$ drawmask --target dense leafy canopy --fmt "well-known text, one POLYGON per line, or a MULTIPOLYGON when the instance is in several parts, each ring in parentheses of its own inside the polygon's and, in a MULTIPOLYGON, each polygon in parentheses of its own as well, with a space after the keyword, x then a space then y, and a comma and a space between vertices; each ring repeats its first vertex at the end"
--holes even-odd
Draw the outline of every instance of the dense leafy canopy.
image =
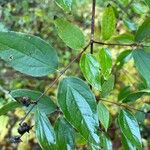
POLYGON ((150 19, 149 14, 150 4, 149 0, 138 1, 126 0, 104 0, 91 1, 87 0, 65 0, 45 1, 41 2, 37 0, 27 1, 21 1, 13 0, 8 2, 4 0, 0 1, 1 7, 0 16, 1 20, 0 25, 0 100, 0 147, 6 149, 13 146, 5 139, 13 135, 10 141, 16 144, 17 149, 32 149, 53 150, 73 150, 77 149, 102 150, 122 149, 129 150, 139 150, 148 149, 149 145, 150 105, 149 106, 150 86, 150 19), (31 132, 29 138, 25 145, 24 134, 31 132), (60 65, 58 65, 58 57, 59 55, 60 65), (18 132, 16 137, 16 128, 18 132), (7 91, 8 88, 11 92, 7 91))

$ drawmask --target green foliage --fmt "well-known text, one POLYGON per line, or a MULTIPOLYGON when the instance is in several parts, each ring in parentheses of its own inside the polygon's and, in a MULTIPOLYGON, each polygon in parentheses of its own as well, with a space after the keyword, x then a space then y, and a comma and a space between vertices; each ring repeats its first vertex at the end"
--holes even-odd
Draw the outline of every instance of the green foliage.
POLYGON ((100 135, 101 141, 101 146, 103 149, 104 150, 112 150, 112 144, 110 138, 108 138, 108 136, 103 133, 100 135))
POLYGON ((105 80, 106 79, 107 80, 111 72, 112 66, 112 59, 111 54, 109 50, 110 49, 102 48, 99 52, 98 56, 100 56, 98 58, 101 68, 102 73, 105 80))
POLYGON ((56 4, 61 8, 66 11, 71 11, 72 4, 72 0, 55 0, 56 4))
POLYGON ((106 40, 110 39, 110 38, 113 34, 115 30, 116 23, 116 19, 114 11, 112 6, 107 6, 104 11, 102 19, 101 27, 102 37, 105 41, 106 40))
POLYGON ((85 43, 84 35, 83 34, 81 30, 76 26, 65 20, 66 19, 58 18, 60 19, 56 19, 55 22, 55 26, 56 26, 59 37, 61 38, 66 45, 73 49, 79 49, 83 47, 85 43))
POLYGON ((75 134, 74 130, 70 124, 64 119, 66 118, 61 117, 59 118, 58 119, 55 125, 56 141, 57 145, 57 149, 61 149, 60 148, 63 150, 70 150, 75 149, 75 138, 74 134, 75 134))
POLYGON ((130 43, 134 43, 134 35, 130 33, 125 33, 121 34, 113 38, 115 39, 112 39, 119 43, 125 43, 123 44, 127 43, 129 44, 130 43))
POLYGON ((126 50, 122 52, 121 52, 117 58, 116 63, 118 69, 121 69, 125 63, 127 63, 132 57, 132 51, 130 50, 126 50))
POLYGON ((58 64, 58 60, 57 55, 55 51, 51 46, 41 39, 37 37, 34 36, 21 33, 11 32, 0 32, 0 57, 3 59, 11 66, 15 69, 23 73, 33 76, 44 76, 55 72, 57 68, 58 64))
POLYGON ((149 0, 145 0, 145 2, 150 8, 150 1, 149 0))
POLYGON ((143 90, 131 93, 126 95, 126 97, 121 101, 124 102, 126 103, 127 102, 134 102, 135 101, 145 94, 150 94, 150 90, 148 89, 144 89, 146 90, 143 90))
POLYGON ((122 135, 122 142, 124 146, 125 149, 130 150, 136 150, 136 147, 133 145, 132 144, 130 141, 130 140, 127 139, 124 135, 123 133, 122 135))
POLYGON ((140 133, 139 127, 137 122, 133 114, 132 115, 129 111, 125 110, 121 110, 118 116, 118 124, 121 130, 124 137, 131 142, 131 144, 137 148, 138 150, 142 150, 141 136, 140 133))
POLYGON ((137 50, 133 50, 132 54, 134 59, 135 65, 139 72, 140 72, 141 76, 143 76, 147 83, 147 86, 150 87, 150 75, 149 77, 150 71, 150 64, 149 66, 150 62, 150 54, 146 52, 142 49, 135 49, 137 50))
POLYGON ((17 129, 21 128, 25 124, 30 127, 30 131, 33 136, 29 136, 29 141, 25 145, 23 135, 18 132, 23 142, 17 144, 17 148, 22 150, 31 149, 36 149, 34 143, 38 142, 42 150, 73 150, 77 149, 104 150, 120 149, 131 150, 137 150, 148 149, 146 145, 149 145, 149 115, 150 109, 149 105, 150 87, 150 55, 149 51, 150 43, 150 19, 148 15, 149 11, 149 1, 116 0, 110 1, 97 0, 95 5, 95 1, 85 0, 68 0, 42 1, 36 0, 28 1, 24 0, 20 1, 15 0, 9 1, 0 1, 1 7, 0 16, 1 20, 0 25, 0 111, 1 118, 0 131, 0 148, 5 149, 11 147, 6 138, 16 134, 17 129), (30 106, 25 105, 23 101, 26 97, 30 106), (58 57, 59 55, 60 64, 58 68, 58 57), (33 124, 35 124, 35 129, 31 130, 33 124), (52 45, 46 42, 52 41, 52 45), (93 4, 92 14, 90 11, 93 4), (18 121, 21 121, 18 128, 18 121), (59 86, 56 82, 60 81, 59 86), (37 138, 35 139, 34 130, 37 138), (84 33, 79 29, 83 29, 84 33), (21 115, 25 112, 25 116, 21 115), (34 119, 31 118, 34 114, 34 119), (21 74, 15 71, 21 72, 21 74), (11 91, 10 93, 6 89, 11 91))
POLYGON ((96 101, 94 96, 91 92, 88 86, 80 79, 73 77, 68 77, 64 79, 60 82, 60 83, 58 91, 58 102, 60 106, 60 107, 64 114, 66 118, 80 133, 85 139, 93 143, 99 144, 99 138, 97 134, 96 134, 98 127, 98 117, 96 111, 96 101))
POLYGON ((98 90, 101 90, 101 78, 100 65, 98 61, 96 59, 92 54, 83 54, 80 60, 80 67, 83 74, 86 79, 92 86, 98 90))
POLYGON ((136 41, 141 42, 142 40, 150 35, 150 18, 146 18, 142 25, 138 28, 135 38, 136 41))
MULTIPOLYGON (((36 105, 35 110, 38 110, 36 109, 40 110, 40 112, 44 113, 49 114, 57 110, 57 106, 56 105, 50 98, 51 97, 45 96, 44 95, 41 99, 41 101, 36 105)), ((11 97, 18 98, 19 98, 27 96, 30 100, 34 102, 42 93, 41 92, 25 89, 19 89, 11 91, 11 93, 9 93, 13 96, 11 97)))
POLYGON ((0 108, 0 117, 2 115, 6 115, 9 111, 13 111, 14 110, 18 107, 19 107, 23 106, 17 102, 10 102, 6 104, 0 108))
POLYGON ((109 112, 105 105, 103 103, 99 102, 99 104, 97 106, 97 110, 99 119, 101 123, 105 129, 106 133, 109 125, 109 112))
POLYGON ((45 113, 41 113, 37 108, 37 110, 35 114, 35 123, 36 135, 40 145, 43 150, 48 149, 46 148, 53 149, 54 149, 56 143, 56 139, 54 130, 49 121, 48 118, 45 113))
POLYGON ((101 95, 103 97, 107 97, 113 89, 114 87, 115 79, 114 75, 110 75, 110 76, 107 81, 106 81, 102 84, 102 88, 101 95))

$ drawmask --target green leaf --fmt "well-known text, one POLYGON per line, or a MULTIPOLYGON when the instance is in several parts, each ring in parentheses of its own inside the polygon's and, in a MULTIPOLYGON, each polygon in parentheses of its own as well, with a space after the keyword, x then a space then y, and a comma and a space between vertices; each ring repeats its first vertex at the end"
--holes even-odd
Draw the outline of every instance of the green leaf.
POLYGON ((143 23, 138 29, 136 34, 135 39, 137 42, 140 42, 145 38, 149 36, 150 36, 150 18, 146 18, 146 19, 143 23))
POLYGON ((0 108, 0 116, 3 115, 5 115, 7 112, 15 110, 17 107, 21 107, 22 105, 20 103, 16 102, 10 102, 6 104, 0 108))
POLYGON ((88 147, 90 148, 87 150, 101 150, 100 147, 100 146, 92 144, 91 142, 88 147))
POLYGON ((137 120, 140 125, 144 125, 144 121, 146 117, 146 114, 142 112, 148 112, 150 109, 150 105, 144 105, 141 109, 140 107, 140 111, 137 111, 135 114, 135 116, 137 120), (149 106, 149 109, 146 107, 149 106))
POLYGON ((72 0, 55 0, 56 4, 61 8, 66 11, 70 12, 71 10, 72 4, 72 0))
POLYGON ((75 148, 75 143, 74 130, 70 124, 64 119, 66 118, 61 117, 59 118, 58 119, 55 125, 56 140, 58 150, 59 149, 61 148, 61 150, 74 150, 75 148))
POLYGON ((38 109, 35 114, 35 126, 36 136, 40 145, 43 150, 50 149, 54 149, 56 142, 55 134, 54 130, 49 121, 45 113, 41 113, 38 109))
POLYGON ((99 52, 98 56, 99 56, 98 60, 99 58, 99 61, 101 68, 102 73, 105 79, 107 80, 111 72, 112 66, 112 60, 111 51, 110 53, 109 49, 105 48, 102 48, 99 52))
POLYGON ((114 88, 115 76, 114 75, 110 75, 110 76, 107 81, 104 82, 102 86, 101 96, 103 97, 107 97, 113 89, 114 88))
POLYGON ((99 126, 98 120, 96 104, 96 101, 94 96, 91 92, 90 89, 81 79, 73 77, 66 77, 68 78, 64 78, 60 83, 58 91, 58 102, 66 118, 80 133, 86 140, 91 142, 95 144, 95 143, 98 144, 99 142, 99 137, 97 134, 98 124, 99 126))
POLYGON ((3 22, 0 22, 0 31, 4 32, 8 31, 7 27, 6 26, 3 22))
POLYGON ((0 32, 0 57, 4 60, 11 66, 16 70, 21 72, 22 73, 33 76, 37 77, 38 76, 44 76, 55 72, 57 68, 58 64, 58 58, 55 50, 51 46, 41 39, 37 37, 34 36, 21 33, 13 32, 0 32))
MULTIPOLYGON (((36 108, 34 110, 38 109, 39 110, 42 112, 47 113, 45 114, 49 114, 57 110, 57 106, 56 105, 50 98, 51 97, 45 96, 44 95, 35 107, 36 108)), ((34 101, 42 94, 41 92, 25 89, 19 89, 11 91, 11 93, 9 93, 13 96, 12 97, 16 98, 20 98, 26 96, 30 98, 32 102, 33 101, 34 101)))
POLYGON ((102 132, 100 136, 101 140, 101 144, 102 150, 112 150, 112 144, 110 138, 107 138, 109 137, 105 134, 103 133, 102 132))
POLYGON ((87 144, 87 142, 83 136, 78 132, 75 132, 75 143, 78 145, 82 146, 87 144))
POLYGON ((145 2, 150 8, 150 0, 145 0, 145 2))
POLYGON ((136 147, 133 145, 131 143, 122 133, 122 140, 123 146, 125 150, 136 150, 136 147))
POLYGON ((97 106, 97 110, 99 119, 101 124, 102 124, 105 129, 106 133, 109 126, 109 112, 105 105, 103 103, 99 102, 97 106))
POLYGON ((101 90, 101 77, 100 70, 100 66, 95 57, 91 54, 83 54, 80 60, 80 67, 83 74, 86 79, 92 86, 98 90, 101 90))
POLYGON ((134 59, 135 65, 141 75, 146 81, 149 88, 150 86, 150 53, 145 52, 143 49, 135 49, 137 50, 133 50, 132 54, 134 59))
POLYGON ((132 57, 132 51, 130 50, 126 50, 122 52, 121 52, 117 58, 116 62, 117 66, 117 69, 121 69, 123 65, 129 61, 132 57))
POLYGON ((141 136, 140 133, 139 127, 136 119, 129 111, 125 110, 121 110, 118 116, 118 123, 123 135, 128 139, 126 140, 129 140, 133 146, 135 146, 138 150, 142 150, 141 136))
POLYGON ((128 44, 134 43, 134 35, 130 33, 124 33, 122 34, 121 34, 113 38, 113 40, 119 43, 128 44))
POLYGON ((85 39, 83 34, 81 30, 76 26, 65 20, 65 19, 60 18, 55 20, 55 25, 57 29, 59 37, 61 38, 66 45, 73 49, 78 49, 83 48, 85 43, 85 39))
POLYGON ((118 101, 120 101, 126 98, 127 96, 127 95, 131 94, 131 91, 130 86, 126 86, 122 88, 119 90, 118 99, 118 101))
POLYGON ((106 7, 102 17, 101 29, 102 37, 105 41, 106 40, 110 39, 110 38, 113 34, 115 30, 116 23, 116 19, 114 11, 112 6, 108 6, 107 9, 106 7))
POLYGON ((125 25, 128 29, 132 31, 136 31, 138 27, 136 23, 131 20, 125 18, 124 20, 123 18, 123 21, 125 25))
POLYGON ((129 102, 133 102, 140 98, 145 94, 150 94, 150 90, 149 89, 145 89, 140 91, 139 91, 128 94, 128 95, 121 101, 125 103, 129 102))
POLYGON ((142 15, 148 13, 149 8, 148 10, 147 6, 145 6, 145 4, 140 3, 136 2, 131 5, 131 9, 133 10, 133 13, 138 13, 136 14, 142 15))

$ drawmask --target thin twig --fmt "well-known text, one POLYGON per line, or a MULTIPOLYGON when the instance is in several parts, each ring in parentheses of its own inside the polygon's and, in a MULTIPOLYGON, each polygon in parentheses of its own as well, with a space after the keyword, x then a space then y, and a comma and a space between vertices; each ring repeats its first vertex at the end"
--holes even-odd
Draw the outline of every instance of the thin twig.
POLYGON ((12 97, 9 91, 5 90, 4 88, 0 86, 0 91, 2 91, 6 96, 14 101, 18 101, 12 97))
POLYGON ((90 45, 90 41, 77 56, 63 69, 60 74, 48 87, 36 100, 35 102, 26 114, 21 120, 19 124, 20 125, 23 123, 26 118, 37 104, 41 99, 47 92, 50 88, 52 88, 55 84, 60 78, 71 66, 79 57, 80 59, 80 57, 85 50, 86 52, 86 50, 90 45))
POLYGON ((90 53, 91 52, 92 55, 93 53, 94 42, 93 44, 94 36, 95 29, 94 31, 95 25, 95 10, 96 4, 96 0, 93 0, 92 3, 92 13, 91 26, 91 39, 90 37, 91 45, 90 43, 91 47, 90 51, 91 49, 90 53))
POLYGON ((115 46, 122 46, 129 47, 127 46, 132 47, 150 47, 150 46, 137 43, 128 44, 114 43, 107 43, 99 41, 93 40, 94 43, 101 45, 115 46))
POLYGON ((103 98, 100 99, 100 100, 105 102, 117 105, 117 106, 126 108, 131 110, 135 110, 141 112, 145 114, 147 114, 147 113, 143 111, 130 106, 126 104, 119 103, 112 101, 107 100, 103 98))

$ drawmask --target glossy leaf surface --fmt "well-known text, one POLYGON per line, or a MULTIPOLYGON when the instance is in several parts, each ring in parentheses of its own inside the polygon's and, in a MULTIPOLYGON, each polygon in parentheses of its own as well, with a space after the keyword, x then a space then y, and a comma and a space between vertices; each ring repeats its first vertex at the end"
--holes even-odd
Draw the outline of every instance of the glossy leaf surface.
POLYGON ((107 80, 111 72, 112 66, 112 58, 110 50, 106 48, 102 48, 99 52, 98 56, 100 57, 98 58, 101 68, 102 73, 105 79, 107 80))
POLYGON ((136 150, 136 147, 133 145, 131 143, 122 133, 122 140, 123 146, 125 150, 136 150))
POLYGON ((145 94, 150 94, 150 90, 149 89, 145 89, 140 91, 139 91, 128 94, 127 97, 126 97, 121 101, 124 102, 133 102, 140 98, 145 94))
POLYGON ((105 105, 103 103, 99 102, 97 106, 97 110, 99 119, 101 124, 102 124, 105 129, 106 133, 109 125, 109 112, 105 105))
POLYGON ((80 60, 80 67, 83 74, 86 79, 92 86, 98 90, 101 90, 101 79, 100 66, 98 62, 95 57, 91 54, 83 54, 80 60))
POLYGON ((137 50, 133 50, 132 54, 134 59, 135 65, 139 72, 140 72, 141 76, 143 76, 147 83, 148 87, 150 87, 150 53, 145 52, 143 49, 135 49, 137 50))
POLYGON ((55 133, 53 128, 48 119, 48 118, 45 113, 41 113, 38 109, 35 114, 35 124, 36 136, 42 149, 44 150, 51 149, 55 149, 56 140, 55 137, 55 133))
POLYGON ((55 72, 58 66, 58 58, 55 49, 50 45, 41 39, 35 36, 25 34, 16 32, 0 32, 0 57, 4 60, 12 67, 16 70, 21 72, 22 73, 33 76, 37 77, 40 76, 44 76, 55 72))
POLYGON ((142 40, 150 35, 150 18, 146 18, 146 19, 140 27, 138 28, 135 38, 136 41, 141 42, 142 40))
POLYGON ((101 96, 104 97, 106 97, 110 94, 114 87, 115 79, 114 75, 110 75, 110 76, 107 81, 104 82, 102 86, 101 96))
POLYGON ((136 147, 138 150, 142 150, 141 136, 140 133, 139 127, 137 121, 133 115, 133 113, 132 115, 129 111, 125 110, 121 110, 118 116, 118 123, 122 133, 127 139, 128 140, 130 141, 132 145, 136 147))
POLYGON ((76 50, 77 49, 83 48, 83 47, 85 43, 84 35, 83 34, 81 30, 76 26, 72 24, 66 20, 61 18, 57 19, 55 21, 55 26, 56 26, 59 37, 62 39, 65 44, 71 48, 76 50))
POLYGON ((103 133, 100 135, 101 141, 101 145, 103 150, 112 150, 112 144, 110 138, 108 138, 108 136, 103 133))
POLYGON ((58 119, 55 125, 56 140, 57 144, 57 149, 60 149, 61 147, 61 150, 74 150, 75 148, 75 139, 74 134, 75 134, 74 130, 70 124, 69 124, 65 118, 62 117, 58 118, 58 119))
POLYGON ((80 133, 85 139, 94 143, 98 144, 99 142, 99 138, 97 134, 98 124, 98 118, 97 114, 96 101, 94 96, 90 90, 90 89, 81 79, 73 77, 66 77, 68 78, 64 78, 60 83, 58 91, 58 102, 66 118, 80 133))

